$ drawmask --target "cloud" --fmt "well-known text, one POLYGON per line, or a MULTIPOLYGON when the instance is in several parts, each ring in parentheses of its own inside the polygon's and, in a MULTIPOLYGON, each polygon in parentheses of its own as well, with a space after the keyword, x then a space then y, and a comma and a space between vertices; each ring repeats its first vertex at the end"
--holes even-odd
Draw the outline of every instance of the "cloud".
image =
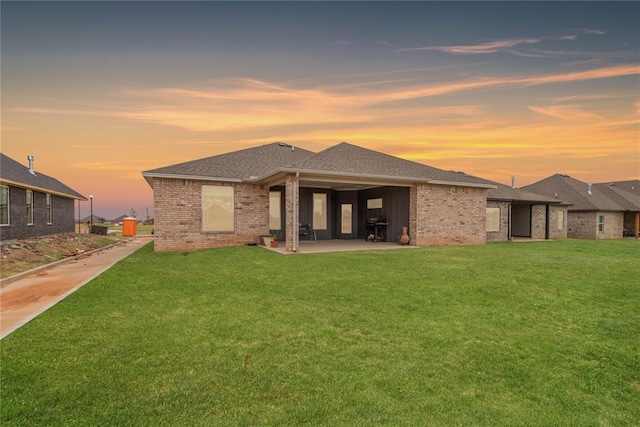
POLYGON ((606 32, 601 30, 595 29, 583 29, 583 32, 589 34, 602 35, 606 34, 606 32))
POLYGON ((552 106, 544 107, 528 106, 527 108, 535 112, 551 117, 563 120, 570 121, 587 122, 593 120, 601 121, 606 120, 601 116, 596 114, 582 109, 576 105, 563 105, 561 106, 552 106))
POLYGON ((462 45, 440 46, 432 46, 400 49, 401 52, 418 51, 439 51, 452 54, 463 54, 467 55, 472 54, 490 54, 522 44, 533 44, 538 43, 542 40, 538 38, 533 38, 529 39, 523 39, 501 40, 489 42, 477 45, 462 45))
POLYGON ((559 37, 559 40, 570 40, 568 41, 576 40, 578 37, 576 35, 570 34, 572 35, 567 35, 559 37))

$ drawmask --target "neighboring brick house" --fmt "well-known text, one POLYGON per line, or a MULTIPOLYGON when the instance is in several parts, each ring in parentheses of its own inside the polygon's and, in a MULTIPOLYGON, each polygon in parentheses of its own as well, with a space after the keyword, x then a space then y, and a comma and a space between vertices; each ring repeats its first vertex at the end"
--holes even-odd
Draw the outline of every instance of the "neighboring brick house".
POLYGON ((633 218, 635 233, 637 237, 637 224, 640 217, 640 195, 634 193, 630 189, 633 185, 629 184, 629 192, 625 190, 626 186, 624 183, 631 183, 635 181, 627 181, 612 185, 587 183, 562 174, 556 174, 537 182, 524 187, 524 189, 555 198, 569 204, 568 211, 568 224, 567 237, 574 238, 599 239, 622 238, 625 233, 625 223, 630 226, 633 218))
POLYGON ((554 198, 541 195, 515 187, 515 182, 510 186, 498 183, 491 182, 497 187, 488 191, 487 210, 487 241, 507 241, 513 238, 550 239, 567 238, 567 205, 554 198))
POLYGON ((0 152, 0 240, 7 240, 71 232, 75 232, 74 206, 76 200, 88 200, 84 197, 56 179, 35 171, 33 167, 33 157, 29 157, 29 167, 24 166, 0 152))
POLYGON ((317 153, 282 143, 275 143, 146 171, 142 174, 154 190, 155 227, 155 251, 174 251, 258 243, 262 235, 276 230, 285 242, 287 251, 296 252, 299 248, 299 224, 310 224, 315 231, 317 239, 367 239, 373 231, 366 227, 374 223, 380 224, 382 236, 391 242, 401 235, 403 226, 408 227, 412 245, 480 244, 487 242, 486 224, 487 190, 496 187, 487 181, 461 173, 446 171, 345 143, 339 144, 317 153))

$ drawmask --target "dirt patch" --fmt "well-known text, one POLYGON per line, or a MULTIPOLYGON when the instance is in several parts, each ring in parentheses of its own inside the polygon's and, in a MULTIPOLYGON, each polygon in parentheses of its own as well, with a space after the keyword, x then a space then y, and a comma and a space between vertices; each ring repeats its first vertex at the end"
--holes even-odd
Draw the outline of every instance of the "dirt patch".
POLYGON ((68 233, 55 235, 14 240, 2 242, 1 249, 0 277, 5 278, 47 264, 67 258, 80 256, 86 252, 113 244, 126 239, 119 236, 87 234, 68 233))

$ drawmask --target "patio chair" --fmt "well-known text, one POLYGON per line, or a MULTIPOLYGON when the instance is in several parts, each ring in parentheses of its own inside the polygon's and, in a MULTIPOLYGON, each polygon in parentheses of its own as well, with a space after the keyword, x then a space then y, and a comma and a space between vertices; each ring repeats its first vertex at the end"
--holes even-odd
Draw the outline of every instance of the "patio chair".
POLYGON ((308 241, 309 240, 317 241, 316 234, 316 233, 313 229, 310 224, 300 224, 299 227, 299 236, 302 237, 306 237, 308 241))

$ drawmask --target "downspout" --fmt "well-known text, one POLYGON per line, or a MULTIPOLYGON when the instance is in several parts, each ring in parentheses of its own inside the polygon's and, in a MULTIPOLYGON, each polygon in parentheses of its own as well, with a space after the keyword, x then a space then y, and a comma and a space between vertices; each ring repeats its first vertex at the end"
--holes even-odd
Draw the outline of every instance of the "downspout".
POLYGON ((293 192, 292 196, 293 212, 292 237, 292 250, 294 253, 297 252, 297 238, 299 229, 299 226, 294 225, 298 223, 298 217, 299 213, 297 204, 298 204, 299 175, 299 172, 296 172, 295 180, 294 181, 292 187, 293 192))

